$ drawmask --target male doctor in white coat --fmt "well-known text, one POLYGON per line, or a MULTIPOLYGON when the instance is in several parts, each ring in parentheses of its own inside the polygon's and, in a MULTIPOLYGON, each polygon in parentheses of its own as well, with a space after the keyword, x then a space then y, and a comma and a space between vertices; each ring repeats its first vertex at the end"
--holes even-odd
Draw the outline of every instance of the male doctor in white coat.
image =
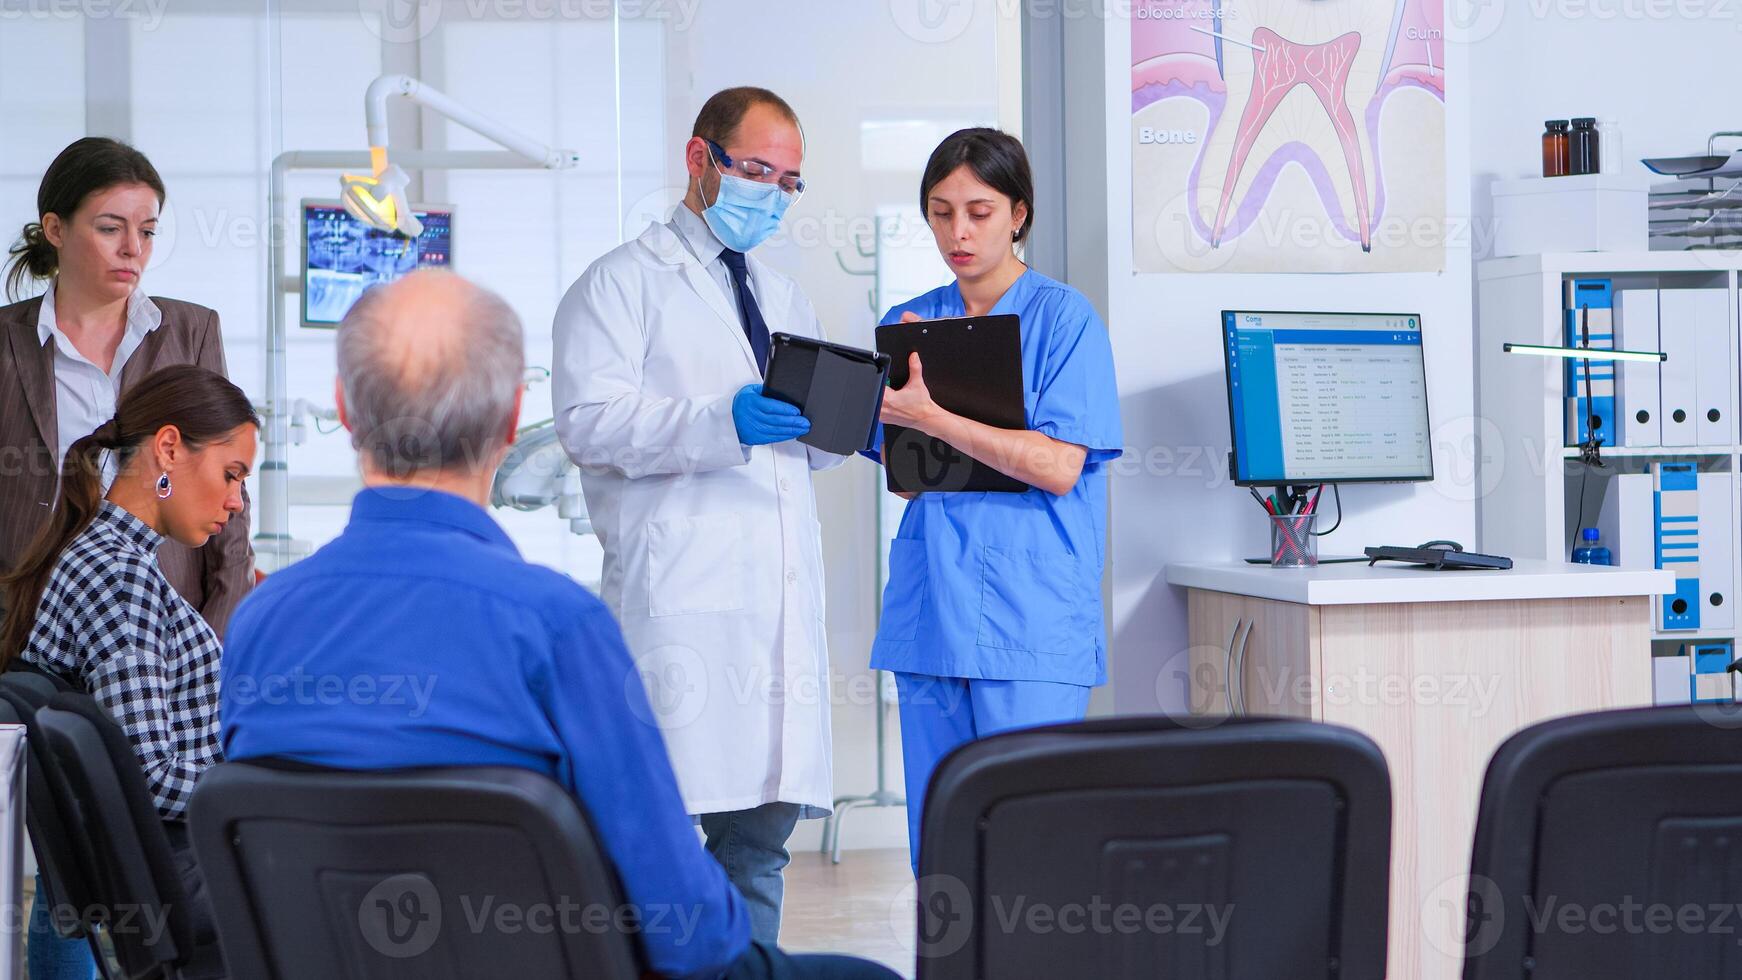
POLYGON ((811 472, 845 460, 793 441, 809 429, 799 410, 759 391, 772 332, 821 336, 814 309, 792 281, 748 254, 776 230, 787 207, 802 191, 803 140, 796 115, 785 101, 763 89, 735 87, 712 96, 701 110, 683 153, 691 184, 672 217, 598 259, 567 292, 556 314, 554 404, 557 430, 568 454, 580 467, 588 510, 604 549, 602 596, 618 617, 663 733, 687 808, 700 819, 708 847, 749 902, 753 939, 777 941, 788 840, 798 818, 827 816, 833 795, 820 529, 815 516, 811 472))

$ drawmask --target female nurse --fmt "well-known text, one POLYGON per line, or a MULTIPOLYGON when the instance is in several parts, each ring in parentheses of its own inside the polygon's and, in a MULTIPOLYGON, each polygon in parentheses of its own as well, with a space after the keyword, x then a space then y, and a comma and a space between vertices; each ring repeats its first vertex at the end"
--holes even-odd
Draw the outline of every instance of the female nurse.
POLYGON ((930 156, 919 198, 939 250, 956 280, 889 311, 882 322, 1012 314, 1019 316, 1027 429, 1000 429, 951 413, 932 400, 918 353, 909 358, 909 381, 885 394, 881 420, 932 436, 1030 486, 1024 493, 924 493, 910 499, 890 554, 888 583, 870 665, 894 672, 899 692, 911 852, 917 872, 925 787, 943 755, 970 740, 1017 728, 1082 720, 1092 687, 1105 683, 1105 638, 1101 594, 1107 514, 1106 464, 1120 455, 1122 432, 1108 329, 1081 292, 1029 269, 1015 251, 1033 226, 1032 174, 1021 142, 995 129, 973 128, 950 135, 930 156))

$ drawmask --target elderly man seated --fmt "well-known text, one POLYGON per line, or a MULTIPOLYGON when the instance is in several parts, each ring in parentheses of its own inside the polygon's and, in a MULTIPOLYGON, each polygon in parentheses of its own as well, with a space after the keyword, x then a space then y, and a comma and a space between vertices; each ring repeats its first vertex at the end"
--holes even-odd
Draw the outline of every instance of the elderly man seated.
POLYGON ((683 929, 646 930, 639 938, 648 967, 661 975, 685 977, 893 977, 880 966, 842 957, 794 956, 751 941, 745 902, 701 846, 683 806, 663 743, 616 624, 600 600, 555 571, 527 563, 485 509, 494 471, 514 438, 520 409, 524 360, 521 322, 502 299, 447 272, 420 272, 364 294, 338 330, 339 413, 360 455, 364 484, 344 533, 311 557, 269 578, 233 616, 223 663, 222 738, 229 759, 278 757, 326 767, 372 769, 462 765, 516 766, 544 774, 564 785, 581 802, 643 923, 664 910, 683 910, 683 929), (369 697, 264 697, 264 682, 302 677, 336 678, 348 693, 371 681, 369 697), (404 678, 390 700, 380 678, 404 678))

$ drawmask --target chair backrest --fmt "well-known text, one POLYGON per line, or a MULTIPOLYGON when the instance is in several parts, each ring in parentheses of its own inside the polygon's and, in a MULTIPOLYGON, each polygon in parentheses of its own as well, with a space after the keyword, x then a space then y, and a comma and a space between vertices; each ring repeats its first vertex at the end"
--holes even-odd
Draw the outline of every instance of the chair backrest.
POLYGON ((492 767, 423 769, 382 772, 333 771, 286 763, 226 762, 204 773, 192 798, 193 835, 232 975, 260 980, 389 980, 486 976, 637 978, 640 974, 635 939, 613 925, 626 907, 617 880, 576 801, 556 783, 530 771, 492 767))
POLYGON ((16 658, 6 669, 6 673, 20 675, 31 680, 33 686, 40 691, 47 691, 48 696, 61 692, 89 693, 79 684, 57 670, 35 663, 16 658))
POLYGON ((8 671, 0 674, 0 722, 26 725, 29 760, 26 782, 26 825, 45 888, 36 900, 50 902, 51 920, 57 933, 65 938, 82 937, 86 932, 81 910, 95 901, 89 881, 88 857, 76 850, 73 831, 80 823, 78 814, 62 814, 56 793, 50 790, 49 780, 53 774, 53 760, 40 731, 35 728, 35 712, 52 700, 57 688, 41 674, 8 671))
POLYGON ((919 887, 919 976, 924 980, 991 977, 1200 978, 1265 977, 1377 980, 1385 975, 1391 802, 1388 771, 1378 746, 1358 732, 1325 724, 1253 718, 1199 724, 1146 715, 1011 732, 969 743, 943 759, 932 777, 923 816, 919 887))
POLYGON ((1506 741, 1490 760, 1483 786, 1472 853, 1464 973, 1467 980, 1621 977, 1732 978, 1742 975, 1742 727, 1736 710, 1698 705, 1601 712, 1556 719, 1527 728, 1506 741))
POLYGON ((143 977, 189 961, 196 951, 191 915, 164 828, 128 737, 89 695, 62 692, 36 713, 36 728, 41 730, 60 778, 48 781, 63 810, 79 813, 79 822, 66 828, 82 839, 82 846, 92 857, 93 900, 91 909, 114 944, 115 956, 126 977, 143 977))
POLYGON ((45 705, 55 694, 67 688, 58 687, 49 675, 39 670, 33 669, 16 668, 0 672, 0 686, 4 686, 24 696, 33 704, 38 707, 45 705))

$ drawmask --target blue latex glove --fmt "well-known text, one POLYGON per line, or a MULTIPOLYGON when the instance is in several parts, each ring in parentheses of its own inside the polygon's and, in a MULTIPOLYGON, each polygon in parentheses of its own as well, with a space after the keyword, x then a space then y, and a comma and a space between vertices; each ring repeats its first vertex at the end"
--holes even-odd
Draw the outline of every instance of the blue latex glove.
POLYGON ((771 444, 798 438, 810 431, 810 422, 802 414, 798 407, 786 402, 763 395, 760 383, 744 386, 733 398, 732 415, 740 442, 746 446, 771 444))

